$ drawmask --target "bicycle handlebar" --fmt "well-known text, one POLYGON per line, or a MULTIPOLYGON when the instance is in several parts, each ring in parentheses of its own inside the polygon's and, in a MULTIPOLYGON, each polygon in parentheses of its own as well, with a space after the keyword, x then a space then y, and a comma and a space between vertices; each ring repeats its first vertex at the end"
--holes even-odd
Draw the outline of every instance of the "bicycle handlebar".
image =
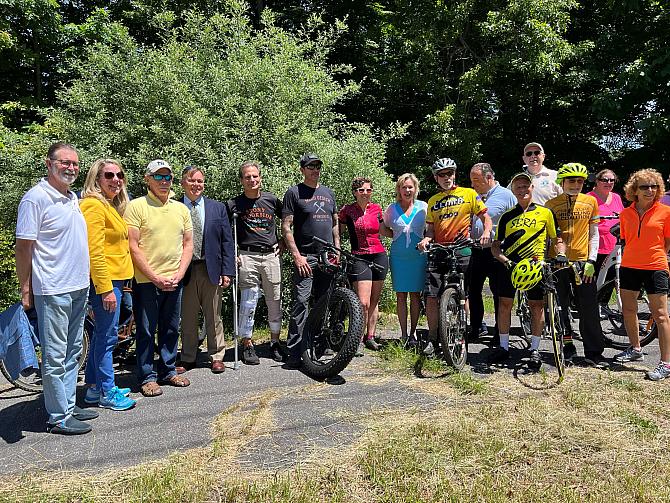
POLYGON ((324 257, 323 254, 329 251, 339 253, 343 255, 349 260, 362 262, 372 269, 376 270, 380 272, 384 270, 384 267, 378 264, 356 256, 350 252, 342 249, 318 237, 314 236, 313 241, 318 243, 322 245, 324 249, 322 252, 322 259, 324 263, 327 261, 327 257, 324 257))

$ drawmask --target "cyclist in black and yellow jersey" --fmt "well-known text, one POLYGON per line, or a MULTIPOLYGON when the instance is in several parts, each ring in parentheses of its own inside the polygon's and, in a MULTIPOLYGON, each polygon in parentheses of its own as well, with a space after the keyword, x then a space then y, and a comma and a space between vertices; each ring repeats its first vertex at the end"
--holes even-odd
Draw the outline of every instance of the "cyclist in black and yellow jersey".
MULTIPOLYGON (((531 176, 524 172, 516 175, 512 178, 510 185, 518 203, 515 207, 503 214, 500 219, 492 247, 493 256, 500 262, 497 273, 499 297, 498 311, 499 315, 498 323, 500 344, 489 357, 489 363, 499 363, 509 359, 509 331, 511 323, 511 313, 516 289, 512 283, 511 275, 516 264, 523 259, 535 257, 540 261, 544 259, 547 238, 555 239, 557 252, 562 256, 562 260, 566 262, 564 246, 562 240, 558 237, 560 232, 553 214, 550 210, 532 202, 533 188, 531 176)), ((531 323, 530 366, 540 368, 541 358, 538 350, 542 331, 544 326, 544 293, 541 285, 536 285, 527 291, 531 313, 531 323)))
MULTIPOLYGON (((566 362, 571 362, 576 353, 576 349, 572 339, 569 310, 573 293, 579 317, 579 330, 584 346, 584 362, 591 367, 606 367, 602 357, 605 344, 600 322, 596 284, 594 276, 599 243, 598 219, 599 209, 597 201, 594 197, 581 193, 585 181, 588 176, 587 168, 581 163, 567 163, 558 170, 557 181, 563 190, 562 194, 548 201, 546 205, 554 214, 561 230, 561 237, 564 243, 568 260, 575 266, 556 270, 558 300, 562 307, 561 314, 563 326, 567 328, 564 335, 564 354, 566 362)), ((552 257, 556 256, 555 252, 549 251, 552 257)))
MULTIPOLYGON (((450 157, 437 160, 432 166, 432 173, 441 190, 429 199, 427 209, 425 237, 418 243, 417 248, 424 252, 431 241, 441 244, 449 244, 460 238, 470 238, 471 221, 474 216, 480 219, 483 225, 483 233, 480 239, 480 244, 485 245, 489 243, 492 226, 492 221, 483 202, 475 190, 458 186, 455 181, 456 163, 450 157)), ((435 353, 435 345, 438 333, 438 299, 443 287, 441 279, 447 265, 437 259, 428 259, 425 288, 426 296, 426 313, 429 330, 429 341, 423 350, 424 355, 431 356, 435 353)), ((459 271, 464 273, 467 281, 468 275, 467 271, 470 257, 470 247, 459 251, 459 271)))

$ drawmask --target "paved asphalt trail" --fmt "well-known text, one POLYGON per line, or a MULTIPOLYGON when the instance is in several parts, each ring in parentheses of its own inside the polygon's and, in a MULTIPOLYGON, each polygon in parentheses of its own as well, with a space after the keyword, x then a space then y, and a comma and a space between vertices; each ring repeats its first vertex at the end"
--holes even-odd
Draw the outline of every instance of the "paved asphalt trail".
MULTIPOLYGON (((7 474, 26 469, 59 469, 92 471, 117 466, 126 466, 163 457, 173 452, 207 445, 211 440, 211 423, 217 415, 231 406, 272 389, 280 390, 281 396, 272 405, 276 430, 252 443, 237 461, 252 469, 276 469, 300 460, 312 449, 354 441, 359 428, 355 421, 343 419, 347 414, 355 416, 365 412, 402 408, 413 405, 430 408, 437 399, 390 379, 380 384, 369 378, 374 364, 370 355, 357 359, 341 374, 346 382, 340 385, 317 383, 298 371, 288 371, 267 357, 267 349, 264 345, 259 347, 261 366, 241 366, 240 370, 232 371, 232 361, 227 361, 227 371, 216 376, 206 368, 196 368, 187 374, 192 383, 188 388, 163 387, 164 393, 161 397, 145 398, 138 393, 130 395, 139 402, 133 411, 119 412, 99 409, 100 417, 92 422, 93 430, 89 435, 70 437, 45 433, 46 414, 41 395, 29 394, 12 388, 6 383, 0 383, 0 473, 7 474)), ((470 345, 469 362, 474 373, 484 377, 491 371, 482 363, 489 351, 485 345, 470 345)), ((658 344, 655 340, 646 349, 645 367, 652 367, 658 362, 658 344)), ((128 370, 117 375, 117 385, 137 388, 133 374, 128 370)), ((545 363, 551 362, 549 341, 543 340, 542 350, 545 363)), ((80 386, 77 396, 82 404, 84 390, 80 386)), ((521 357, 523 352, 513 349, 512 358, 521 357)), ((608 349, 606 356, 611 357, 616 351, 608 349)), ((582 354, 581 343, 577 342, 578 354, 582 354)), ((226 357, 232 357, 231 349, 226 357)))

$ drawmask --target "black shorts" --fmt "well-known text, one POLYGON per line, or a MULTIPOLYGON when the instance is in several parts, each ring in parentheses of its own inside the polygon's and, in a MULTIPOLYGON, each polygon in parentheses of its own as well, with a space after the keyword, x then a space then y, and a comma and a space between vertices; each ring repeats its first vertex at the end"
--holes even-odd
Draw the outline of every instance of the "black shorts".
POLYGON ((647 294, 667 294, 669 289, 669 275, 667 270, 646 270, 624 267, 620 267, 619 274, 620 284, 620 288, 633 291, 640 291, 643 286, 647 294))
MULTIPOLYGON (((428 259, 426 270, 426 280, 424 289, 428 297, 438 297, 442 292, 444 286, 442 283, 442 275, 449 270, 448 265, 446 261, 440 260, 439 252, 435 257, 435 260, 428 259)), ((470 261, 470 256, 458 256, 458 271, 464 274, 465 284, 465 292, 468 293, 469 279, 469 274, 468 269, 470 261)))
MULTIPOLYGON (((504 265, 501 262, 497 261, 496 268, 496 272, 498 295, 499 297, 514 298, 516 293, 516 289, 513 285, 511 279, 511 271, 504 265)), ((540 281, 540 283, 526 292, 529 300, 544 300, 544 290, 540 281)))
POLYGON ((360 261, 354 261, 349 267, 348 276, 349 282, 364 281, 383 281, 386 277, 389 267, 388 257, 386 252, 378 252, 380 253, 371 254, 355 255, 356 257, 376 264, 384 268, 381 270, 371 268, 370 266, 360 261))

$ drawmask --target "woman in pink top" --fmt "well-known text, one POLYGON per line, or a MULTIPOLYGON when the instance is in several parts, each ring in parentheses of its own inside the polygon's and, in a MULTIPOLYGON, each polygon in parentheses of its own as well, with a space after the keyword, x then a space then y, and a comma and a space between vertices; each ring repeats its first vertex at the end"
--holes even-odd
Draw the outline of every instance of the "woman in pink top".
MULTIPOLYGON (((371 202, 373 188, 371 179, 363 177, 355 177, 352 182, 352 192, 356 201, 341 208, 339 215, 340 234, 347 229, 352 253, 368 261, 381 265, 383 270, 375 270, 360 262, 355 262, 349 273, 349 279, 361 302, 366 322, 367 332, 364 338, 364 346, 376 351, 380 347, 374 339, 378 314, 378 305, 385 278, 388 270, 388 258, 384 247, 380 239, 380 223, 382 219, 382 209, 380 205, 371 202)), ((356 354, 362 356, 362 346, 356 354)))
MULTIPOLYGON (((617 181, 617 177, 613 171, 609 169, 603 169, 596 174, 596 184, 593 190, 588 195, 595 197, 598 203, 600 216, 611 216, 620 213, 624 208, 621 197, 616 193, 612 192, 614 185, 617 181)), ((609 229, 617 223, 617 220, 607 220, 603 219, 598 223, 599 239, 599 248, 595 268, 598 273, 605 259, 612 251, 616 244, 616 237, 611 234, 609 229)), ((614 275, 614 269, 610 270, 614 275)))

